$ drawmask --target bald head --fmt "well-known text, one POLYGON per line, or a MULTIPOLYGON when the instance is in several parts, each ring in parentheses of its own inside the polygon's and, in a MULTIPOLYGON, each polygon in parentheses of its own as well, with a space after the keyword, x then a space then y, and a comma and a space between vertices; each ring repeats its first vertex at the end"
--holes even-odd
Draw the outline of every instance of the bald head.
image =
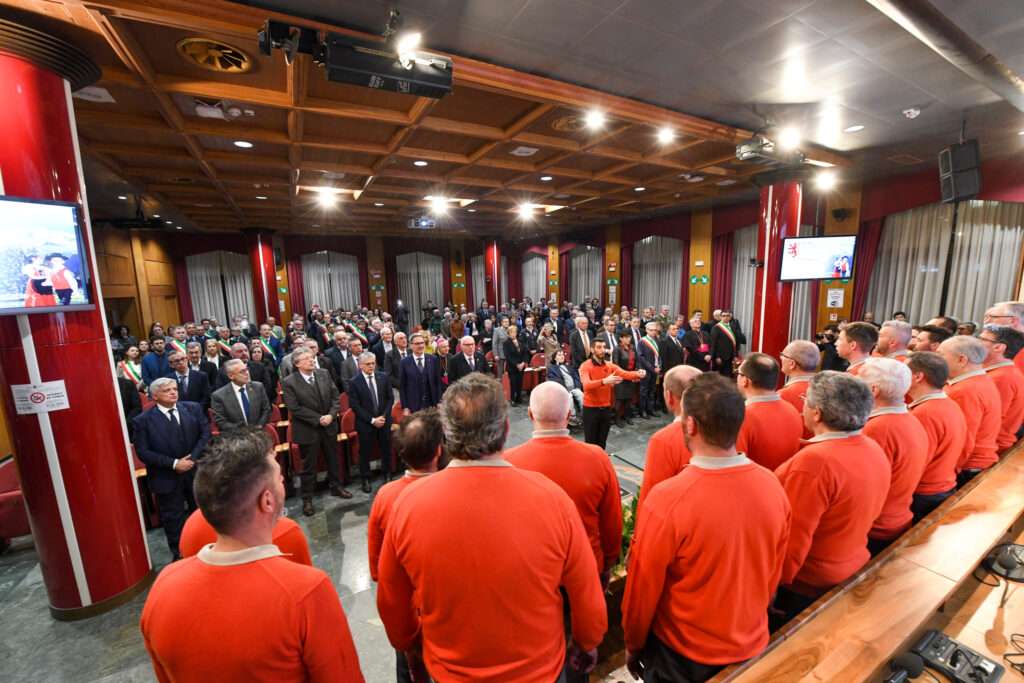
POLYGON ((566 429, 571 409, 571 396, 564 386, 556 382, 542 382, 530 392, 529 416, 533 421, 537 429, 566 429))
POLYGON ((695 379, 703 374, 700 370, 695 367, 687 365, 678 365, 669 370, 663 378, 663 392, 666 405, 674 415, 680 416, 682 408, 682 397, 686 390, 695 379))

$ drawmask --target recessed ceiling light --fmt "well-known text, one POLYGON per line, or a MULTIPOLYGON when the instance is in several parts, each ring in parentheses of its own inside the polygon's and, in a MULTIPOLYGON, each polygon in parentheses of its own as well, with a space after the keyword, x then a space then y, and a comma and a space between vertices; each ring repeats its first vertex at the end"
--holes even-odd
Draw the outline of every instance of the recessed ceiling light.
POLYGON ((737 181, 734 179, 725 179, 715 183, 719 186, 727 186, 731 185, 736 184, 737 181))
POLYGON ((384 205, 384 203, 380 202, 375 202, 374 205, 376 207, 383 207, 384 205))
POLYGON ((253 143, 243 140, 237 140, 233 143, 236 147, 244 149, 248 149, 253 147, 253 143))
POLYGON ((552 196, 556 199, 567 199, 571 196, 567 193, 559 193, 552 196))
POLYGON ((255 197, 258 200, 266 200, 267 198, 267 196, 263 195, 259 195, 255 197))
POLYGON ((834 188, 837 183, 837 175, 832 171, 820 171, 815 177, 814 182, 816 187, 820 190, 826 191, 834 188))
POLYGON ((318 204, 323 208, 327 209, 332 208, 337 204, 337 195, 333 188, 329 187, 322 187, 317 189, 318 194, 317 199, 318 204))
POLYGON ((523 203, 518 206, 518 213, 520 218, 524 220, 531 220, 534 216, 534 205, 529 203, 523 203))
POLYGON ((543 182, 549 182, 553 180, 553 177, 549 175, 545 175, 540 177, 540 181, 543 182))
POLYGON ((160 214, 153 214, 154 219, 155 218, 159 218, 161 217, 160 214))
POLYGON ((535 155, 539 150, 539 148, 526 146, 517 146, 516 148, 512 149, 509 153, 514 156, 521 157, 527 157, 535 155))
POLYGON ((423 160, 417 160, 413 162, 413 165, 419 167, 424 167, 428 165, 428 162, 423 160))
POLYGON ((442 215, 448 212, 448 199, 442 196, 434 196, 429 199, 431 206, 431 211, 436 215, 442 215))
POLYGON ((908 119, 912 120, 918 117, 921 113, 921 109, 916 107, 911 107, 906 109, 902 110, 902 114, 908 119))
POLYGON ((666 126, 659 129, 657 136, 658 142, 662 144, 670 144, 675 138, 675 131, 671 128, 666 126))
POLYGON ((855 133, 864 130, 865 126, 860 124, 857 124, 846 127, 843 132, 848 133, 855 133))
POLYGON ((777 139, 777 143, 781 149, 788 150, 796 149, 800 145, 801 139, 800 133, 795 127, 785 127, 779 133, 777 139))
POLYGON ((183 227, 179 225, 177 226, 176 227, 177 230, 182 230, 183 228, 183 227))
POLYGON ((1018 132, 1019 137, 1020 136, 1024 136, 1024 130, 1022 130, 1018 132))
POLYGON ((125 201, 129 198, 128 197, 124 195, 119 195, 117 198, 120 200, 125 201))
POLYGON ((592 130, 597 130, 601 128, 605 125, 606 119, 605 114, 599 110, 594 109, 589 111, 585 114, 584 121, 586 127, 592 130))
POLYGON ((635 187, 634 190, 636 192, 642 192, 646 190, 646 188, 642 186, 638 186, 640 187, 635 187))
POLYGON ((166 220, 165 223, 171 225, 169 224, 173 224, 173 221, 170 220, 166 220))
POLYGON ((466 210, 469 211, 467 212, 473 213, 477 212, 477 209, 471 208, 470 208, 466 210))

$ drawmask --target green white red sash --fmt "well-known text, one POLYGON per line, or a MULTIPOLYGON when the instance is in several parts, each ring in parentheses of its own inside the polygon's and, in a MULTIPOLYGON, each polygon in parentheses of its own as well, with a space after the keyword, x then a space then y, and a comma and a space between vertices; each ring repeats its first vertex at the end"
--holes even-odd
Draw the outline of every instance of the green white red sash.
POLYGON ((655 357, 656 361, 660 359, 660 355, 658 347, 656 342, 648 336, 641 337, 641 342, 645 344, 653 353, 655 357))
POLYGON ((137 384, 142 381, 141 371, 136 369, 131 363, 122 360, 119 365, 120 365, 124 373, 130 377, 137 384))
POLYGON ((734 334, 731 327, 720 321, 716 325, 730 340, 735 350, 737 346, 737 342, 734 334))
POLYGON ((221 339, 218 339, 217 342, 220 349, 226 354, 230 355, 231 351, 231 344, 221 339))
POLYGON ((259 337, 260 343, 265 353, 270 355, 273 357, 277 357, 271 345, 263 338, 259 337))
POLYGON ((186 343, 172 338, 171 342, 171 346, 178 351, 183 352, 181 353, 186 353, 186 343))

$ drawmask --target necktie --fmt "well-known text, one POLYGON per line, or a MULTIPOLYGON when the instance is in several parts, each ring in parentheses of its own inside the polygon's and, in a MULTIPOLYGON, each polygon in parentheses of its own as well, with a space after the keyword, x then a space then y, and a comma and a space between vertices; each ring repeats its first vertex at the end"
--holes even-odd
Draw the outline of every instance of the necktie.
POLYGON ((180 422, 178 417, 176 413, 176 408, 171 408, 168 412, 169 419, 174 426, 180 428, 180 422))
POLYGON ((315 386, 314 383, 314 375, 310 375, 307 380, 308 384, 311 386, 315 386))
POLYGON ((186 393, 188 388, 187 375, 178 375, 179 390, 182 394, 186 393))
POLYGON ((590 355, 590 348, 589 335, 585 332, 581 331, 580 333, 582 338, 586 355, 590 355))
POLYGON ((424 369, 423 363, 423 359, 424 358, 421 357, 417 358, 417 363, 420 373, 422 373, 424 369))
POLYGON ((379 408, 378 396, 377 394, 376 383, 372 376, 366 376, 366 381, 370 389, 371 395, 375 413, 379 408))
POLYGON ((245 422, 249 425, 250 419, 250 405, 245 386, 239 388, 239 396, 241 400, 245 422))

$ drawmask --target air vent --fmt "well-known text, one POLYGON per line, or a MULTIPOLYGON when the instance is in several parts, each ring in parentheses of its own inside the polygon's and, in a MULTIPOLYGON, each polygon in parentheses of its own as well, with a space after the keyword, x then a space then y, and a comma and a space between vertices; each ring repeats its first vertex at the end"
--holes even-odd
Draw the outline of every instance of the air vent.
POLYGON ((898 154, 887 158, 889 159, 887 160, 898 165, 910 166, 919 164, 923 162, 923 159, 917 157, 909 154, 898 154))
POLYGON ((511 155, 519 157, 529 157, 534 155, 540 150, 537 148, 525 146, 518 146, 509 152, 511 155))
POLYGON ((184 38, 177 43, 178 52, 188 62, 204 69, 220 73, 239 74, 249 72, 252 66, 252 61, 246 53, 238 48, 223 42, 211 38, 197 37, 184 38))
POLYGON ((551 123, 551 128, 557 131, 571 133, 581 131, 586 127, 586 123, 584 117, 576 115, 567 115, 554 119, 551 123))

